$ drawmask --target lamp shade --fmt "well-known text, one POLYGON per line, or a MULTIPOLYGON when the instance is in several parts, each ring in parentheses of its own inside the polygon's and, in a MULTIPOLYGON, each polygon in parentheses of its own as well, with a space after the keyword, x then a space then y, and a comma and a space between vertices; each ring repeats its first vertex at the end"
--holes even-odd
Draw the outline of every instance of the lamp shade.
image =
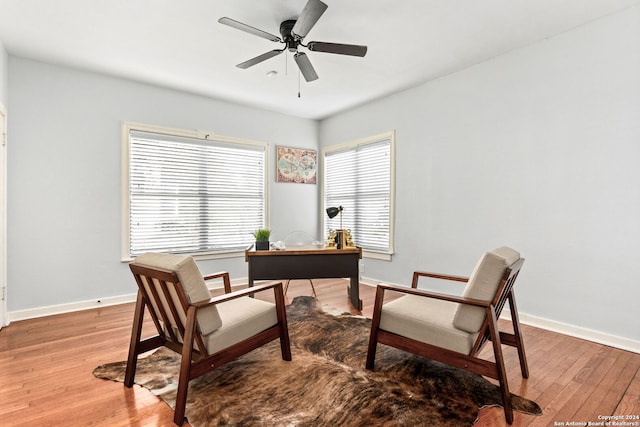
POLYGON ((343 208, 344 207, 341 206, 337 207, 330 207, 326 209, 326 212, 329 218, 333 218, 341 212, 342 212, 343 208))

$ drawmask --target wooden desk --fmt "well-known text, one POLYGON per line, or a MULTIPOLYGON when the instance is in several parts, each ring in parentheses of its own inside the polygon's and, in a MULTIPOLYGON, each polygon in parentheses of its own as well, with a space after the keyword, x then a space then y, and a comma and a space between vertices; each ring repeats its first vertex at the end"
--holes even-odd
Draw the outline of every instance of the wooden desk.
POLYGON ((252 287, 255 280, 302 279, 327 278, 349 278, 348 295, 353 306, 359 310, 362 310, 362 301, 359 297, 359 261, 362 257, 361 248, 351 247, 344 249, 327 249, 321 246, 297 246, 284 250, 256 251, 253 246, 245 251, 245 260, 248 264, 248 286, 252 287))

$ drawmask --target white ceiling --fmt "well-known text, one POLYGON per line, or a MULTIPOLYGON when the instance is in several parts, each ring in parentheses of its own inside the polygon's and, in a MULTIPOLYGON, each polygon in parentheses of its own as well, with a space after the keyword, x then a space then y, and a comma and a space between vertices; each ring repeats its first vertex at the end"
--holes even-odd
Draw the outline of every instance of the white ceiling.
POLYGON ((320 41, 368 45, 368 54, 363 58, 306 51, 320 78, 307 84, 300 76, 289 51, 246 70, 235 68, 238 63, 281 46, 272 42, 218 23, 220 17, 226 16, 279 36, 280 21, 297 17, 307 0, 0 0, 0 40, 9 54, 128 78, 306 118, 321 119, 351 107, 462 69, 509 51, 561 33, 640 2, 636 0, 405 0, 387 1, 357 0, 323 0, 330 6, 303 42, 320 41), (271 69, 279 72, 274 78, 266 75, 271 69), (302 94, 298 99, 298 83, 302 94))

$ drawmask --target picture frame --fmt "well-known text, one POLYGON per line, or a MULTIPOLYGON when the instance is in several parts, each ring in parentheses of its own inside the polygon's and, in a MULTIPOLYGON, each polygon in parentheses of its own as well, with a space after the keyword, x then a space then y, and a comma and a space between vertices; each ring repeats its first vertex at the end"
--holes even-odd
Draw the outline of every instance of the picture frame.
POLYGON ((311 149, 280 146, 276 146, 276 182, 286 183, 317 184, 317 150, 311 149))

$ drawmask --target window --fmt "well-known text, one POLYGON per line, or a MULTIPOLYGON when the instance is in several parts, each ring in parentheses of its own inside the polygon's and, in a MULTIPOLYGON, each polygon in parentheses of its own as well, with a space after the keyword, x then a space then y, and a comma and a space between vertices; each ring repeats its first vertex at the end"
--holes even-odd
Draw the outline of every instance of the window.
MULTIPOLYGON (((394 157, 394 132, 390 132, 345 144, 327 148, 323 152, 324 177, 323 184, 324 208, 341 205, 344 209, 342 215, 342 228, 351 230, 355 243, 365 251, 389 254, 393 253, 394 157)), ((330 228, 340 228, 340 217, 329 220, 325 217, 324 230, 326 236, 330 228)))
POLYGON ((265 168, 266 144, 235 140, 218 136, 200 138, 196 132, 154 128, 148 126, 125 124, 123 132, 123 159, 126 163, 123 189, 125 193, 125 233, 123 254, 126 259, 148 251, 178 253, 203 254, 231 252, 245 249, 253 242, 252 232, 267 225, 267 184, 265 168))

